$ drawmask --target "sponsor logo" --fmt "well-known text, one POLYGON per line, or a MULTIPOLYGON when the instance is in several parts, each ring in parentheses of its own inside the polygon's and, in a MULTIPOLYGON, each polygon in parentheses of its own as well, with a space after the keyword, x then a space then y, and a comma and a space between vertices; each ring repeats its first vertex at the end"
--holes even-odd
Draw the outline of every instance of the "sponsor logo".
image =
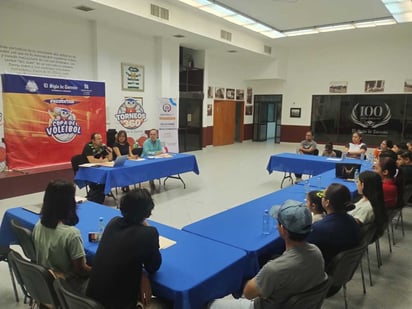
POLYGON ((360 105, 358 102, 353 108, 351 114, 351 118, 354 123, 366 129, 375 129, 382 126, 386 125, 390 121, 391 117, 391 111, 389 107, 385 102, 383 105, 360 105))
POLYGON ((137 99, 133 98, 125 98, 125 99, 118 109, 117 114, 115 114, 115 117, 124 128, 129 129, 134 129, 139 128, 143 124, 146 119, 146 114, 142 105, 137 99))
POLYGON ((35 81, 32 80, 28 80, 26 84, 25 89, 29 92, 33 92, 31 93, 37 92, 39 88, 38 87, 35 81))
POLYGON ((81 127, 77 123, 75 114, 69 109, 60 107, 55 107, 52 111, 48 110, 49 116, 50 114, 49 126, 45 128, 46 134, 52 137, 57 141, 63 143, 67 143, 73 140, 76 136, 81 134, 81 127))

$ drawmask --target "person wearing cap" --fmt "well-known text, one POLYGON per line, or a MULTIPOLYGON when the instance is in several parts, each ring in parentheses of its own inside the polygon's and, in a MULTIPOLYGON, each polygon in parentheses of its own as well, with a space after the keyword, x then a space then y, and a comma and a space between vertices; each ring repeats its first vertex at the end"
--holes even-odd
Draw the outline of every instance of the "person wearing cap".
POLYGON ((358 245, 361 239, 361 231, 359 225, 351 215, 347 214, 347 211, 351 210, 355 207, 351 201, 351 195, 349 189, 345 186, 337 183, 332 183, 326 189, 322 198, 322 205, 327 214, 323 219, 317 222, 312 225, 312 230, 305 240, 315 245, 321 250, 325 263, 326 267, 334 256, 342 251, 350 249, 358 245))
POLYGON ((280 206, 275 206, 271 212, 272 216, 278 221, 278 228, 280 236, 284 239, 286 245, 286 249, 282 255, 277 258, 266 263, 254 278, 250 279, 246 284, 243 290, 244 297, 237 299, 229 299, 227 298, 214 300, 208 307, 212 309, 229 309, 233 308, 262 309, 266 309, 281 308, 282 304, 293 295, 300 293, 318 285, 328 278, 324 271, 324 262, 320 250, 314 245, 308 243, 304 240, 311 231, 312 221, 312 217, 310 212, 305 205, 300 202, 292 200, 287 200, 280 206))

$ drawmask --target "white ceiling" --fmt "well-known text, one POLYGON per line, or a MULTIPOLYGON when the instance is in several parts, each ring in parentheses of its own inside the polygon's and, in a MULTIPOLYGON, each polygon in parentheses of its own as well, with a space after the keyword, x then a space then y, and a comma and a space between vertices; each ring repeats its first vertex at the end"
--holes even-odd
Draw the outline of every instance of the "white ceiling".
MULTIPOLYGON (((215 1, 282 31, 287 30, 345 22, 387 17, 391 15, 380 0, 217 0, 215 1)), ((79 18, 103 22, 116 27, 129 29, 133 28, 145 35, 166 37, 176 39, 183 46, 196 49, 207 49, 216 52, 226 53, 230 49, 237 49, 227 43, 202 37, 184 29, 176 29, 166 24, 153 21, 122 11, 103 6, 89 0, 0 0, 0 4, 18 9, 31 10, 39 10, 46 13, 55 14, 63 16, 75 16, 79 18), (72 8, 83 4, 96 9, 87 13, 72 8), (177 34, 184 34, 184 38, 180 39, 172 38, 177 34)), ((366 39, 378 40, 383 36, 410 39, 412 35, 412 22, 402 24, 372 28, 331 32, 305 36, 270 39, 254 33, 268 45, 290 48, 306 45, 315 44, 319 46, 345 41, 349 44, 366 39)), ((188 10, 189 15, 195 9, 177 0, 164 0, 171 4, 176 5, 188 10)), ((240 50, 240 54, 248 55, 248 51, 240 50)), ((209 14, 210 20, 218 17, 209 14)), ((157 5, 160 1, 152 0, 157 5)), ((118 0, 120 5, 122 0, 118 0)), ((241 27, 245 31, 250 31, 241 27)))

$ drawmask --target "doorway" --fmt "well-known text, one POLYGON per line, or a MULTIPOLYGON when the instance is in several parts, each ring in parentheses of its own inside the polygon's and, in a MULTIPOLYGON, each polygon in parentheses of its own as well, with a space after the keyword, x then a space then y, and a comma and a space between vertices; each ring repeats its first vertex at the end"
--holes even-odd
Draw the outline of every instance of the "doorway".
POLYGON ((265 141, 269 139, 273 139, 275 143, 280 143, 281 129, 281 122, 282 100, 282 95, 254 95, 253 133, 253 141, 265 141))
POLYGON ((203 93, 182 93, 181 91, 179 101, 179 127, 178 131, 179 147, 180 152, 184 152, 198 150, 202 150, 202 120, 203 98, 203 93))
POLYGON ((232 144, 234 144, 236 127, 235 123, 236 109, 236 105, 235 101, 224 101, 214 100, 213 137, 213 146, 218 146, 232 144))

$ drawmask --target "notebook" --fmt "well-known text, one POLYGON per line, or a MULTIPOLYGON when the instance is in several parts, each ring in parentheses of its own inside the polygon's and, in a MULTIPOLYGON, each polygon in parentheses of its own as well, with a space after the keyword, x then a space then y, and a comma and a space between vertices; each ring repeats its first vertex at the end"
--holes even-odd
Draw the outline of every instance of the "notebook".
POLYGON ((338 178, 346 179, 349 180, 353 180, 354 178, 355 172, 357 169, 359 173, 361 166, 361 164, 353 163, 336 163, 335 171, 337 179, 338 178))

